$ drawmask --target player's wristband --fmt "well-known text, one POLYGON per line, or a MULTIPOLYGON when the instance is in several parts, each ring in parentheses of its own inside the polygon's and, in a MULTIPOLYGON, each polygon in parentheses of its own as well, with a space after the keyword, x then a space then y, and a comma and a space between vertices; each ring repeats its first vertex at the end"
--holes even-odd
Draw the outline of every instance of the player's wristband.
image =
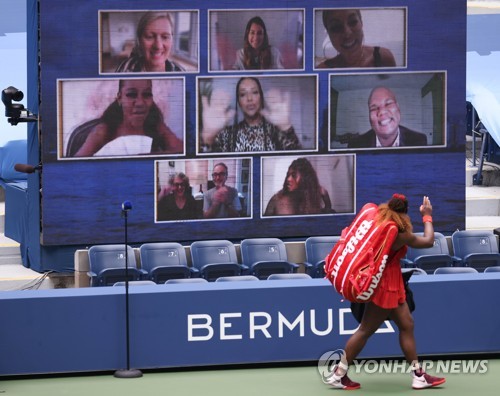
POLYGON ((433 221, 432 216, 428 215, 424 215, 422 219, 423 221, 423 223, 429 222, 432 223, 433 221))

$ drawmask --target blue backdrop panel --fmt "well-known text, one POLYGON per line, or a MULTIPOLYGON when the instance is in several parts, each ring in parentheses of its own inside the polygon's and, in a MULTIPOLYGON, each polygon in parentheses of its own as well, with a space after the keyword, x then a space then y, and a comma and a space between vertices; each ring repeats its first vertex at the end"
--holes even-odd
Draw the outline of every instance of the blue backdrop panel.
MULTIPOLYGON (((357 325, 349 311, 349 306, 325 279, 248 282, 135 286, 130 288, 130 365, 140 369, 253 363, 315 361, 325 352, 342 348, 357 325)), ((114 370, 126 367, 125 316, 124 286, 65 290, 8 292, 0 293, 0 352, 0 375, 30 374, 114 370)), ((417 306, 415 313, 417 347, 420 355, 443 355, 473 353, 491 353, 500 351, 500 339, 497 335, 500 319, 494 312, 500 296, 498 285, 500 274, 479 274, 415 276, 411 283, 417 306)), ((368 343, 360 357, 401 357, 395 324, 386 322, 368 343)))
MULTIPOLYGON (((56 250, 49 252, 57 255, 59 248, 105 243, 118 243, 122 241, 123 229, 120 219, 120 204, 129 199, 135 207, 130 217, 130 238, 133 243, 170 240, 187 241, 217 237, 235 239, 260 236, 273 236, 283 238, 304 238, 312 235, 337 234, 353 219, 353 213, 309 217, 260 219, 260 155, 253 155, 252 219, 237 221, 196 221, 185 223, 154 223, 155 190, 154 158, 139 158, 116 160, 58 160, 58 126, 59 120, 57 80, 115 78, 121 76, 99 73, 99 10, 191 9, 199 11, 199 71, 192 73, 180 73, 185 78, 186 154, 175 159, 201 158, 196 153, 196 136, 198 132, 196 77, 201 76, 220 76, 208 70, 209 59, 208 18, 210 9, 248 9, 239 2, 216 0, 209 3, 201 1, 148 0, 139 2, 128 0, 91 0, 84 2, 53 0, 40 2, 40 81, 42 126, 43 196, 39 198, 39 186, 34 183, 28 187, 39 201, 30 200, 30 205, 39 205, 33 211, 29 243, 34 245, 30 254, 37 253, 39 262, 32 265, 35 269, 61 269, 69 266, 58 259, 48 262, 46 253, 49 246, 56 250), (41 247, 38 246, 40 206, 43 213, 41 247), (68 34, 68 25, 55 22, 71 19, 71 31, 79 34, 68 34)), ((465 84, 466 0, 428 1, 404 2, 407 9, 407 58, 405 67, 392 69, 391 73, 433 71, 446 72, 445 109, 446 146, 421 149, 360 151, 356 153, 355 210, 359 209, 365 202, 384 202, 394 191, 405 193, 413 204, 409 214, 418 219, 418 205, 423 194, 430 194, 436 210, 436 227, 445 234, 464 228, 465 208, 463 152, 465 124, 464 112, 465 84)), ((329 75, 333 70, 315 70, 313 66, 314 38, 314 9, 329 7, 377 7, 371 1, 341 2, 276 0, 271 5, 263 0, 257 0, 251 5, 257 10, 268 8, 292 8, 304 10, 304 70, 285 71, 289 74, 312 74, 318 77, 318 114, 310 116, 318 118, 318 154, 330 155, 328 129, 329 75)), ((402 7, 401 1, 385 1, 382 7, 402 7)), ((32 149, 30 161, 35 164, 40 159, 36 151, 32 149)), ((343 69, 335 73, 350 73, 343 69)))

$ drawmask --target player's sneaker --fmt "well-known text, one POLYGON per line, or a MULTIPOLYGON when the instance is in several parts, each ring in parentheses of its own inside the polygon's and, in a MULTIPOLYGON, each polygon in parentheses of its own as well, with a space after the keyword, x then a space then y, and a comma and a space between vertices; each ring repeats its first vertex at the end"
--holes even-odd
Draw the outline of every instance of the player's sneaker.
POLYGON ((337 369, 337 368, 336 364, 333 369, 333 374, 328 378, 326 382, 331 386, 336 389, 351 390, 359 389, 361 387, 360 383, 355 382, 350 379, 347 374, 347 373, 340 377, 339 376, 335 374, 337 369))
POLYGON ((421 369, 412 372, 412 389, 423 389, 438 386, 445 383, 446 379, 438 377, 432 376, 426 373, 421 369))

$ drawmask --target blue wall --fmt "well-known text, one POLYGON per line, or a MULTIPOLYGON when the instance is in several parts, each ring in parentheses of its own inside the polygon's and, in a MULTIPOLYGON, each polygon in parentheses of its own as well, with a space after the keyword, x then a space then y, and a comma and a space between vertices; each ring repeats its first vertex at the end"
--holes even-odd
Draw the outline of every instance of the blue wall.
MULTIPOLYGON (((325 279, 248 282, 138 286, 130 287, 130 366, 139 369, 275 362, 315 361, 326 351, 342 348, 356 324, 348 310, 348 306, 325 279), (304 331, 301 336, 299 324, 291 330, 284 326, 280 337, 280 323, 293 323, 301 314, 304 331), (221 322, 227 323, 224 332, 226 339, 221 339, 221 322), (192 330, 188 326, 190 315, 203 315, 197 319, 191 316, 192 330), (255 332, 252 339, 252 314, 255 332), (315 312, 315 320, 311 320, 311 312, 315 312), (312 329, 311 322, 315 324, 316 334, 312 329), (209 327, 206 314, 212 322, 209 327)), ((33 374, 114 370, 126 367, 125 316, 124 286, 41 291, 3 292, 0 296, 0 375, 33 374)), ((500 296, 498 285, 500 274, 482 274, 414 276, 411 282, 417 306, 415 313, 417 347, 420 355, 441 355, 500 352, 500 339, 497 333, 500 326, 500 317, 495 314, 500 296)), ((380 357, 401 356, 396 331, 387 325, 369 341, 361 357, 380 357)))

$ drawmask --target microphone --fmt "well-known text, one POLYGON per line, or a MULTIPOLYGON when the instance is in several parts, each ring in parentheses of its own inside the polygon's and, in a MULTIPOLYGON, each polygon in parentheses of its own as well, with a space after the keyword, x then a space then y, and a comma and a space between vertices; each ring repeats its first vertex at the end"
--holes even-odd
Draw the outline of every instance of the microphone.
POLYGON ((14 165, 14 169, 18 172, 30 174, 40 170, 42 169, 42 165, 40 164, 35 166, 27 164, 21 164, 19 163, 14 165))
POLYGON ((127 212, 131 210, 132 209, 132 205, 130 201, 124 201, 122 204, 122 210, 123 212, 127 212))

